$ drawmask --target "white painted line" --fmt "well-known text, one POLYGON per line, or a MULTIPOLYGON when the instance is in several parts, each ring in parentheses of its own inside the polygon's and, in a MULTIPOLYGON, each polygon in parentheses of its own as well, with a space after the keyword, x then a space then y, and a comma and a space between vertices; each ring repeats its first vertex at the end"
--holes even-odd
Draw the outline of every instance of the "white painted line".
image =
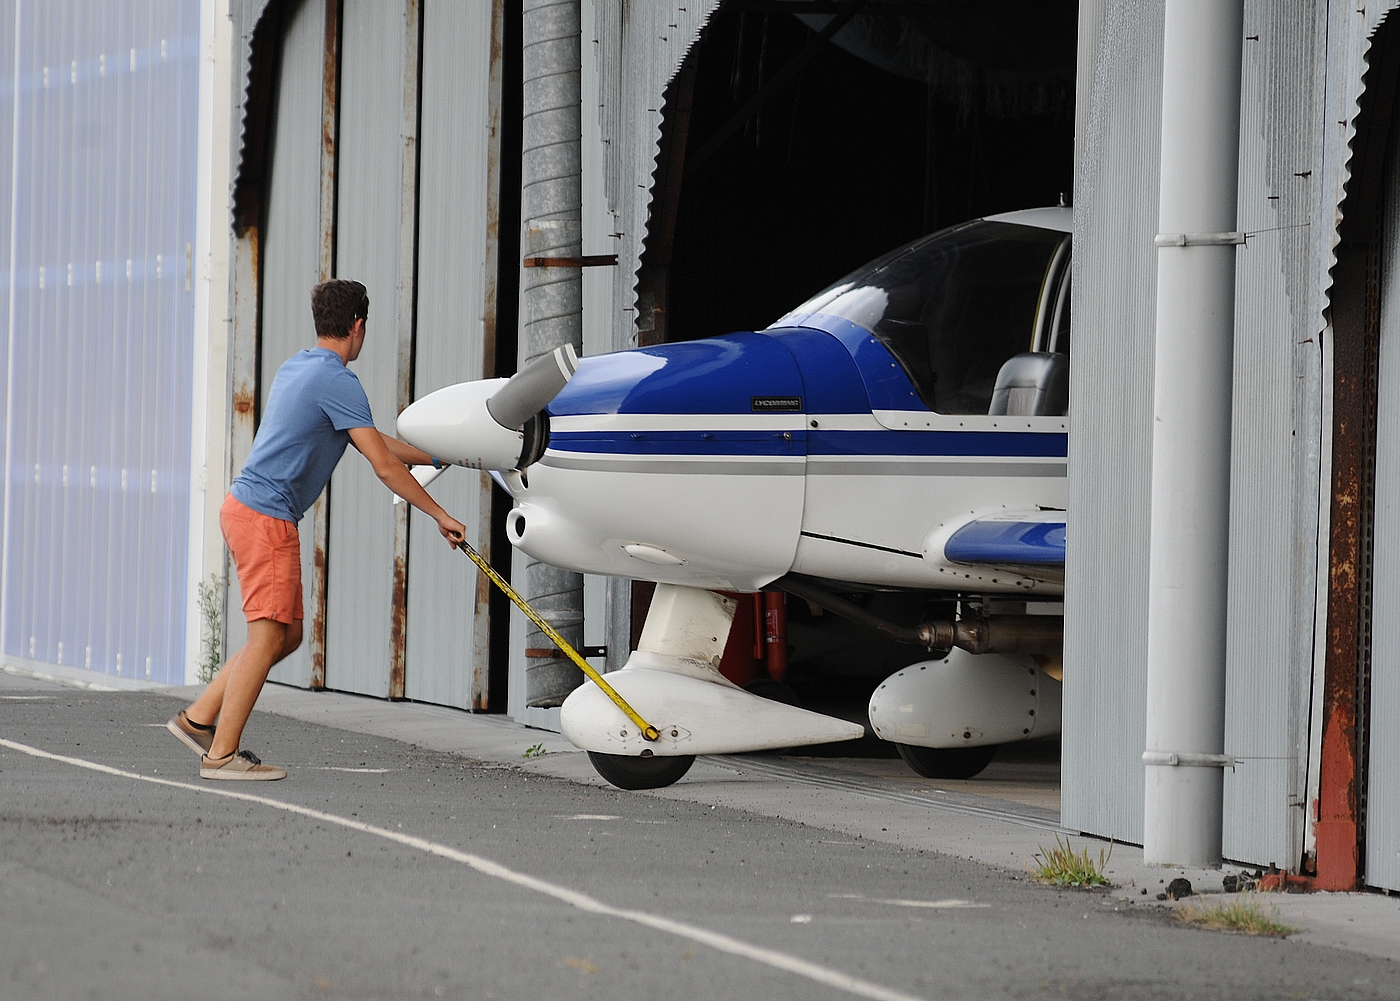
POLYGON ((311 770, 329 770, 341 772, 352 773, 384 774, 390 772, 392 769, 384 768, 352 767, 322 766, 311 768, 311 770))
POLYGON ((962 899, 922 900, 905 899, 871 898, 856 894, 828 894, 830 898, 852 900, 887 905, 914 908, 943 909, 989 908, 991 905, 962 899))
POLYGON ((2 695, 0 700, 11 701, 28 701, 51 700, 56 697, 45 695, 2 695))
POLYGON ((561 819, 579 821, 584 821, 588 820, 597 821, 610 821, 620 819, 618 815, 590 814, 577 814, 573 815, 556 815, 554 819, 561 819))
POLYGON ((644 911, 614 907, 585 894, 509 868, 492 860, 418 837, 310 808, 249 793, 147 776, 76 758, 56 754, 0 737, 0 745, 36 758, 51 760, 105 774, 258 804, 375 836, 460 863, 486 875, 529 889, 590 913, 617 918, 701 944, 874 1001, 921 1001, 925 999, 876 984, 792 955, 754 945, 714 931, 644 911))

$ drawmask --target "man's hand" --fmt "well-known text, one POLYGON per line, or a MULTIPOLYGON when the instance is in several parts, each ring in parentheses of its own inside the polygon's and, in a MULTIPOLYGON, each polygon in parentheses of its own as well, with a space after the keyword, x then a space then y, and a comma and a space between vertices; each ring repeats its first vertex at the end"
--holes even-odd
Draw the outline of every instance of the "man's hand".
MULTIPOLYGON (((450 545, 456 548, 465 541, 465 526, 448 515, 431 497, 410 473, 407 465, 393 454, 386 442, 391 440, 372 427, 349 429, 350 441, 370 463, 379 479, 393 492, 434 519, 437 523, 440 532, 450 545)), ((403 443, 397 443, 412 457, 426 454, 403 443)))
POLYGON ((449 516, 444 512, 442 516, 437 519, 437 524, 440 532, 450 545, 456 548, 461 548, 465 543, 465 526, 449 516))

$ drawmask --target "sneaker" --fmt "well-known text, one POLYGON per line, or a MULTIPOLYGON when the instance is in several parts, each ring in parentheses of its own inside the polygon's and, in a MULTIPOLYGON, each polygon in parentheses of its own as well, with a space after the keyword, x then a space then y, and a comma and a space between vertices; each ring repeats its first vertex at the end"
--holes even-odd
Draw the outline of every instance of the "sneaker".
POLYGON ((216 727, 193 723, 182 710, 169 720, 166 725, 168 730, 197 754, 203 755, 207 753, 212 745, 216 727))
POLYGON ((284 779, 288 773, 282 768, 263 764, 257 756, 247 750, 241 750, 224 758, 218 759, 203 755, 201 761, 200 776, 205 779, 228 780, 266 781, 284 779))

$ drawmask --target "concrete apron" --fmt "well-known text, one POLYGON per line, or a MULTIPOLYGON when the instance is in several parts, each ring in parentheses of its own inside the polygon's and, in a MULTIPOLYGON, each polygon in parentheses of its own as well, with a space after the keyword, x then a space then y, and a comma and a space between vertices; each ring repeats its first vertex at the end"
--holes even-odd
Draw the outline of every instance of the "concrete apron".
MULTIPOLYGON (((989 796, 966 791, 979 781, 942 783, 903 773, 903 763, 887 777, 875 763, 850 768, 842 759, 796 759, 771 756, 701 757, 682 781, 666 789, 632 793, 739 810, 798 822, 843 838, 860 838, 963 858, 1022 874, 1041 847, 1072 836, 1075 849, 1088 848, 1091 859, 1109 847, 1106 841, 1061 829, 1043 794, 1004 781, 984 784, 1003 795, 989 796)), ((446 707, 300 689, 272 683, 265 686, 256 711, 417 745, 426 749, 519 768, 527 772, 595 786, 606 786, 582 753, 560 735, 520 725, 502 716, 477 715, 446 707), (543 753, 524 757, 536 744, 543 753)), ((1400 899, 1372 893, 1269 894, 1266 903, 1283 923, 1298 927, 1297 940, 1400 961, 1400 899)), ((1243 870, 1164 869, 1144 865, 1140 847, 1116 843, 1105 870, 1114 885, 1109 891, 1083 894, 1084 909, 1137 905, 1174 906, 1155 899, 1175 877, 1186 877, 1198 893, 1220 895, 1223 875, 1243 870)), ((52 665, 33 665, 12 660, 0 667, 6 674, 95 691, 143 689, 191 701, 201 688, 161 686, 52 665)))

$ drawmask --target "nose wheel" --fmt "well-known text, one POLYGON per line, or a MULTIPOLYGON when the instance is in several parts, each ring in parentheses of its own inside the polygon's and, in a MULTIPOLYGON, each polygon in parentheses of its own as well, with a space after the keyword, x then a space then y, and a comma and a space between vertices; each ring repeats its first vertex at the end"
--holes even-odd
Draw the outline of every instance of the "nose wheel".
POLYGON ((591 763, 600 776, 613 785, 624 790, 640 790, 661 788, 671 785, 685 775, 694 762, 695 756, 655 756, 647 757, 620 755, 589 751, 588 756, 591 763))
POLYGON ((897 743, 896 747, 901 758, 917 773, 927 778, 948 780, 972 778, 985 769, 996 753, 997 745, 963 748, 933 748, 897 743))

